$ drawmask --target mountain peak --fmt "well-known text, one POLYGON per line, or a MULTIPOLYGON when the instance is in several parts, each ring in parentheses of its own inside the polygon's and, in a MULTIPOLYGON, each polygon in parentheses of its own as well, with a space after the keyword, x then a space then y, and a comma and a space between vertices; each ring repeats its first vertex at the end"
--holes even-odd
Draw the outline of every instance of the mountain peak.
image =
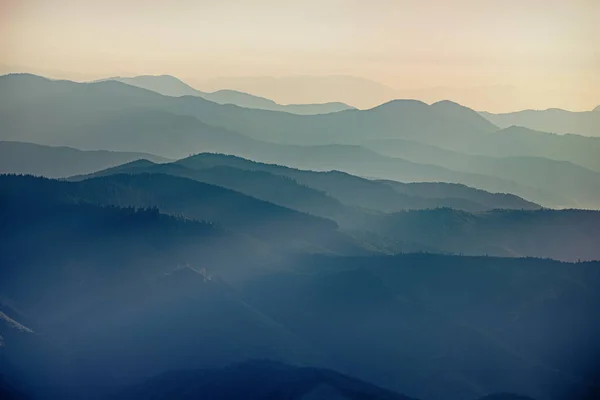
POLYGON ((443 100, 432 104, 431 107, 441 114, 454 118, 458 118, 465 122, 467 122, 481 130, 486 131, 492 131, 498 128, 474 110, 470 108, 449 100, 443 100))
POLYGON ((468 108, 460 104, 450 100, 441 100, 431 104, 431 106, 451 106, 455 107, 468 108))
POLYGON ((0 76, 0 77, 5 78, 26 78, 44 80, 51 80, 48 78, 44 77, 30 73, 12 72, 14 73, 8 73, 0 76))
POLYGON ((178 78, 170 75, 139 75, 141 76, 129 77, 115 77, 101 80, 98 82, 109 81, 115 81, 153 91, 166 96, 178 97, 187 95, 196 96, 202 96, 204 93, 197 90, 178 78))
POLYGON ((371 109, 372 110, 380 110, 396 108, 401 107, 406 107, 419 108, 428 107, 428 105, 420 100, 406 99, 395 99, 384 103, 371 109))
POLYGON ((145 158, 141 158, 121 165, 123 167, 149 167, 157 164, 145 158))
POLYGON ((599 112, 600 112, 600 105, 599 105, 592 111, 599 112))

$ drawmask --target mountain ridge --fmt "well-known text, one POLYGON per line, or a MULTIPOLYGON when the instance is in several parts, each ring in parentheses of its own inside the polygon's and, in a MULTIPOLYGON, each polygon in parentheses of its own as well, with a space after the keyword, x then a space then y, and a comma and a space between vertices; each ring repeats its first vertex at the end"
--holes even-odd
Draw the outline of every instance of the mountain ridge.
POLYGON ((600 115, 596 112, 600 111, 600 105, 591 111, 570 111, 562 109, 553 108, 541 110, 525 110, 508 113, 500 113, 496 114, 487 112, 479 112, 483 117, 502 128, 506 128, 512 125, 517 125, 532 129, 563 134, 578 134, 591 137, 600 137, 600 115))
POLYGON ((298 168, 335 169, 366 177, 404 181, 441 181, 465 184, 493 192, 512 193, 545 206, 577 206, 558 191, 542 190, 484 174, 459 172, 439 166, 415 163, 383 156, 354 146, 363 143, 365 130, 373 131, 372 140, 398 137, 426 144, 440 141, 439 145, 452 150, 484 155, 503 156, 531 155, 569 161, 600 171, 597 153, 600 149, 600 139, 554 135, 515 128, 499 131, 490 123, 484 132, 477 128, 480 118, 477 114, 472 124, 465 122, 463 113, 440 111, 440 105, 433 107, 420 102, 394 102, 373 111, 350 110, 331 114, 303 116, 264 110, 252 110, 230 105, 219 105, 198 97, 169 97, 114 81, 91 84, 63 83, 22 75, 0 77, 3 99, 0 115, 6 124, 2 139, 30 141, 43 144, 128 151, 142 151, 178 159, 192 153, 208 151, 233 154, 265 162, 274 162, 298 168), (427 112, 414 116, 410 109, 415 106, 427 112), (308 145, 327 146, 307 148, 308 145))
POLYGON ((332 102, 317 104, 288 104, 282 105, 266 98, 235 90, 227 89, 222 89, 212 92, 203 92, 194 88, 177 78, 169 75, 143 75, 132 77, 123 77, 117 76, 94 81, 95 82, 114 80, 130 85, 150 90, 164 95, 176 97, 185 96, 196 96, 220 104, 231 104, 247 108, 279 111, 302 115, 311 115, 337 112, 354 108, 341 102, 332 102))
POLYGON ((188 178, 228 188, 259 199, 310 214, 332 219, 342 226, 360 227, 361 219, 373 212, 385 212, 409 209, 448 207, 470 211, 480 211, 501 208, 535 209, 541 207, 512 195, 493 194, 466 187, 460 192, 455 190, 451 195, 445 195, 445 187, 433 183, 430 187, 440 187, 436 194, 431 189, 429 195, 424 196, 412 190, 413 185, 394 182, 379 183, 361 178, 337 172, 318 172, 298 170, 287 167, 254 162, 239 157, 216 154, 201 154, 168 164, 154 164, 148 161, 140 160, 84 176, 75 176, 68 179, 77 181, 94 177, 125 173, 129 174, 160 173, 188 178), (404 187, 402 191, 389 190, 386 186, 391 184, 404 187))
MULTIPOLYGON (((307 148, 303 146, 262 142, 274 134, 283 139, 289 135, 297 136, 301 132, 272 132, 265 137, 260 121, 273 121, 277 125, 283 122, 286 128, 297 125, 303 131, 315 123, 319 124, 344 121, 340 127, 352 127, 357 135, 362 131, 359 126, 382 117, 381 112, 358 111, 354 110, 337 113, 311 116, 301 116, 271 111, 246 109, 235 106, 222 106, 197 97, 167 97, 160 94, 113 81, 90 84, 51 82, 40 78, 33 84, 34 102, 22 91, 5 103, 14 105, 10 112, 4 106, 0 111, 7 124, 3 139, 27 140, 43 144, 65 144, 80 148, 98 148, 127 151, 134 150, 155 153, 172 158, 178 158, 201 151, 208 151, 233 154, 265 162, 275 162, 302 168, 336 169, 363 176, 404 181, 443 181, 458 182, 495 192, 510 192, 543 205, 561 204, 560 195, 524 187, 505 180, 478 174, 458 173, 438 166, 420 165, 402 160, 386 158, 375 153, 349 144, 340 144, 335 146, 307 148), (259 136, 236 133, 235 127, 263 132, 259 136), (248 117, 257 122, 256 127, 243 122, 248 117), (368 118, 357 124, 356 117, 363 118, 364 112, 368 118), (20 117, 21 112, 27 114, 27 118, 20 117), (213 125, 200 118, 210 119, 213 125), (47 113, 52 109, 52 119, 47 113)), ((0 85, 7 89, 1 93, 12 94, 30 82, 23 76, 10 78, 0 77, 0 85)), ((395 123, 403 118, 394 111, 384 113, 385 129, 392 133, 395 123)), ((429 128, 430 139, 438 135, 438 130, 449 117, 445 116, 429 128)), ((445 140, 453 141, 452 135, 444 135, 445 140)), ((428 121, 423 114, 417 121, 428 121)), ((465 125, 459 118, 454 124, 465 125)), ((317 130, 309 135, 321 135, 317 130)), ((407 127, 413 122, 403 121, 407 127)))

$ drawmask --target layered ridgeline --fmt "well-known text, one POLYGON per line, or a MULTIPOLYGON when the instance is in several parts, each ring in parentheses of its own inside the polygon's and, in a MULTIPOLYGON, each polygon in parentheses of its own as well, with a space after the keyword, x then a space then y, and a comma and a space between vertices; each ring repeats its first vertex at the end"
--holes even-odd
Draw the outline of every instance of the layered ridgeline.
POLYGON ((598 208, 598 200, 600 196, 600 173, 580 166, 571 162, 531 156, 498 157, 467 154, 402 139, 390 139, 365 143, 364 146, 386 156, 400 158, 410 161, 436 165, 457 171, 467 172, 472 171, 478 171, 482 174, 498 177, 525 186, 535 187, 544 191, 562 193, 564 197, 573 199, 575 204, 563 204, 583 208, 598 208))
MULTIPOLYGON (((302 185, 291 178, 276 174, 230 167, 214 167, 214 163, 240 160, 251 166, 256 164, 230 157, 208 155, 206 159, 212 167, 194 169, 173 164, 148 166, 148 161, 132 169, 105 171, 105 175, 76 182, 66 182, 26 176, 1 176, 5 209, 30 205, 34 208, 44 204, 88 204, 102 206, 157 208, 171 215, 209 222, 223 228, 249 235, 260 242, 275 244, 281 252, 294 251, 339 254, 393 253, 419 251, 480 255, 545 257, 570 261, 599 259, 600 254, 596 245, 600 237, 600 211, 522 209, 470 212, 447 208, 402 211, 385 209, 387 205, 380 197, 381 190, 388 190, 400 200, 406 197, 387 183, 374 183, 374 190, 370 193, 365 189, 372 182, 344 175, 314 173, 304 178, 302 185), (346 178, 356 183, 354 188, 347 186, 346 178), (283 181, 286 186, 277 187, 283 181)), ((181 161, 202 161, 202 156, 181 161)), ((433 198, 442 203, 453 199, 433 198)), ((294 170, 281 168, 294 174, 294 170)))
MULTIPOLYGON (((458 254, 549 257, 563 260, 598 259, 600 255, 594 244, 600 237, 600 212, 577 210, 541 210, 536 205, 514 196, 488 193, 464 187, 444 184, 407 184, 385 181, 372 181, 337 172, 318 172, 298 170, 280 166, 253 162, 237 157, 214 154, 201 154, 168 164, 154 164, 148 161, 139 161, 99 172, 90 176, 107 177, 128 174, 147 176, 151 174, 165 174, 223 186, 263 200, 296 210, 336 221, 341 229, 367 247, 391 253, 411 251, 432 251, 458 254), (474 212, 460 211, 470 208, 474 212)), ((78 180, 86 177, 74 177, 78 180)))
MULTIPOLYGON (((302 146, 290 146, 254 141, 238 135, 233 140, 229 140, 226 131, 207 137, 203 135, 196 138, 190 138, 195 144, 190 144, 190 148, 199 148, 222 153, 240 155, 252 159, 300 168, 321 171, 337 170, 363 176, 409 182, 421 181, 462 183, 493 192, 512 193, 545 206, 575 206, 575 201, 562 195, 526 186, 504 179, 478 174, 458 172, 442 167, 410 162, 402 159, 386 157, 358 146, 339 145, 306 147, 302 146)), ((149 142, 143 140, 143 136, 136 132, 131 139, 142 146, 147 146, 149 142)), ((57 166, 69 168, 60 157, 60 152, 54 151, 57 166)), ((45 176, 45 171, 41 168, 31 172, 45 176)), ((79 170, 73 167, 73 174, 78 174, 79 170)), ((20 170, 9 170, 3 172, 20 172, 20 170)), ((164 143, 170 143, 165 136, 164 143)), ((175 146, 181 145, 175 140, 175 146)))
POLYGON ((309 115, 324 114, 346 110, 354 108, 341 102, 334 102, 318 104, 294 104, 282 105, 277 103, 272 100, 242 92, 235 90, 220 90, 213 92, 202 92, 194 88, 174 76, 164 75, 157 76, 149 75, 143 76, 129 77, 113 77, 104 79, 96 82, 112 80, 153 91, 168 96, 180 97, 181 96, 196 96, 220 104, 231 104, 246 108, 279 111, 295 114, 304 115, 309 115))
POLYGON ((0 111, 5 126, 1 139, 22 140, 51 145, 68 145, 83 149, 104 149, 124 151, 140 151, 175 158, 205 151, 233 154, 260 161, 319 170, 335 169, 366 177, 398 180, 460 183, 494 192, 512 193, 548 207, 597 207, 597 175, 588 171, 600 169, 597 159, 600 139, 547 134, 514 128, 501 131, 473 111, 449 102, 437 103, 431 106, 413 101, 395 101, 367 111, 352 110, 323 115, 307 116, 221 105, 196 97, 170 97, 112 81, 88 84, 49 80, 29 75, 8 75, 0 78, 3 99, 0 111), (511 175, 520 182, 509 180, 503 168, 490 162, 491 167, 482 172, 477 164, 464 166, 460 171, 441 165, 433 165, 431 158, 406 160, 384 156, 355 144, 390 138, 445 147, 461 153, 467 152, 497 156, 528 156, 527 166, 517 167, 519 173, 511 175), (544 169, 546 164, 564 176, 573 176, 568 191, 551 187, 526 170, 532 165, 536 169, 544 169), (569 161, 587 168, 576 170, 570 165, 539 158, 569 161), (288 144, 331 144, 317 147, 292 146, 288 144), (267 143, 263 140, 280 142, 267 143))
POLYGON ((208 222, 224 229, 238 231, 273 244, 278 243, 281 250, 299 249, 305 251, 326 252, 333 251, 367 253, 356 241, 338 232, 336 223, 331 220, 310 215, 273 204, 224 188, 184 178, 161 174, 126 175, 126 173, 77 182, 67 182, 27 176, 5 175, 0 177, 2 188, 3 212, 9 213, 11 207, 27 207, 36 208, 44 206, 90 204, 88 205, 145 208, 157 208, 172 215, 208 222))
POLYGON ((119 174, 161 173, 188 178, 229 188, 261 199, 292 208, 305 207, 305 211, 312 214, 324 212, 341 203, 374 211, 391 212, 412 209, 424 209, 445 207, 470 211, 482 211, 496 209, 540 209, 539 205, 527 201, 514 195, 491 193, 457 184, 435 183, 402 183, 394 181, 374 181, 337 171, 322 172, 296 169, 279 165, 256 162, 235 156, 211 153, 202 153, 170 163, 155 164, 149 160, 139 160, 86 175, 74 176, 68 179, 74 181, 95 177, 119 174))
POLYGON ((598 258, 595 242, 599 235, 596 220, 600 217, 600 213, 580 211, 493 211, 472 214, 450 209, 416 210, 403 219, 404 213, 385 214, 381 209, 370 209, 340 200, 325 193, 296 183, 288 178, 290 192, 287 196, 273 190, 268 184, 280 182, 277 175, 259 174, 232 168, 210 168, 199 173, 176 169, 180 176, 174 176, 172 170, 138 171, 133 174, 118 173, 76 182, 65 182, 25 176, 2 176, 4 207, 7 216, 20 214, 14 207, 36 208, 55 204, 69 206, 81 204, 159 209, 171 215, 205 221, 222 228, 249 235, 257 241, 259 250, 267 244, 276 245, 278 253, 268 255, 280 257, 290 251, 342 254, 392 253, 418 251, 519 256, 538 256, 569 260, 598 258), (244 184, 236 183, 247 178, 255 181, 252 190, 244 189, 244 184), (234 188, 243 193, 199 181, 203 179, 234 188), (555 227, 550 231, 543 231, 548 226, 555 227), (456 239, 449 239, 453 231, 456 239))
POLYGON ((589 111, 574 112, 561 109, 531 110, 527 110, 508 113, 495 114, 487 112, 479 113, 491 122, 500 127, 520 126, 536 130, 564 134, 576 134, 594 137, 600 137, 600 105, 593 110, 589 111))

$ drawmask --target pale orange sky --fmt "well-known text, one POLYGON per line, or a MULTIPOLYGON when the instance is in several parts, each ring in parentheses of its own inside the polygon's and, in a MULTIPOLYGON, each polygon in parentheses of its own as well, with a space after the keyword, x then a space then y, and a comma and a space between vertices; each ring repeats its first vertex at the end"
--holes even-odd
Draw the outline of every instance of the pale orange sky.
MULTIPOLYGON (((508 85, 518 89, 519 102, 512 103, 510 98, 493 104, 494 111, 507 111, 523 107, 536 108, 559 107, 575 110, 591 109, 600 103, 600 0, 277 0, 215 0, 147 1, 25 0, 0 0, 0 72, 28 71, 59 78, 84 80, 116 75, 171 74, 198 86, 207 79, 222 76, 350 75, 369 79, 399 90, 429 88, 441 86, 466 90, 460 101, 474 108, 485 109, 480 99, 471 96, 473 88, 508 85)), ((353 104, 361 98, 359 92, 353 100, 339 99, 353 104)))

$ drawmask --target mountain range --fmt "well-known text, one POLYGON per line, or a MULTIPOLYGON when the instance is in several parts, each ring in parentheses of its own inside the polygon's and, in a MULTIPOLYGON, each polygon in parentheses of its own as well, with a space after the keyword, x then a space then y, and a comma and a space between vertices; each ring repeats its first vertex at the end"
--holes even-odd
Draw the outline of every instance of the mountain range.
POLYGON ((453 85, 426 84, 407 81, 401 85, 392 87, 372 79, 349 75, 293 75, 276 77, 266 76, 225 76, 207 79, 196 79, 190 78, 196 87, 211 91, 227 88, 254 94, 269 98, 281 103, 310 103, 344 101, 361 109, 371 108, 394 99, 403 98, 415 99, 428 103, 451 99, 468 107, 500 113, 504 113, 531 108, 531 104, 537 104, 541 107, 568 107, 577 103, 581 104, 582 92, 561 90, 556 87, 550 88, 525 89, 516 85, 505 84, 453 85))
POLYGON ((315 115, 299 115, 269 100, 234 91, 200 92, 170 76, 151 76, 87 83, 51 80, 25 73, 0 76, 0 393, 2 399, 204 399, 385 400, 592 400, 600 393, 599 345, 600 271, 600 138, 550 133, 527 128, 493 123, 484 115, 449 100, 428 104, 413 100, 394 100, 369 109, 328 110, 329 105, 302 106, 315 115))
POLYGON ((230 188, 275 203, 279 202, 293 204, 292 208, 302 207, 313 209, 317 212, 340 207, 342 203, 352 206, 383 212, 390 212, 403 210, 448 207, 473 211, 480 211, 500 208, 509 209, 538 209, 540 206, 513 195, 494 194, 464 186, 438 183, 425 184, 403 183, 392 181, 374 181, 335 171, 323 172, 296 169, 273 164, 260 163, 238 157, 209 153, 203 153, 170 163, 156 164, 146 160, 141 160, 87 175, 71 177, 71 181, 116 174, 162 173, 189 178, 230 188), (330 198, 335 198, 339 203, 330 198))
MULTIPOLYGON (((529 210, 499 210, 473 213, 446 208, 393 212, 380 208, 387 205, 376 203, 382 188, 398 193, 387 183, 375 183, 371 194, 364 190, 369 181, 358 181, 353 188, 345 183, 346 177, 332 179, 326 174, 312 174, 301 181, 315 190, 327 190, 327 196, 291 185, 297 197, 294 201, 270 190, 267 183, 255 184, 252 191, 239 182, 252 175, 236 168, 206 168, 205 160, 212 164, 243 163, 245 160, 197 156, 182 161, 189 170, 168 164, 159 164, 153 169, 144 169, 148 162, 142 162, 142 169, 117 168, 77 182, 56 181, 33 177, 3 176, 4 195, 9 204, 27 204, 27 198, 32 197, 69 204, 80 202, 123 207, 156 207, 170 214, 205 221, 255 237, 258 241, 279 244, 279 251, 297 251, 340 254, 394 253, 412 251, 431 251, 456 254, 548 257, 563 260, 593 260, 600 256, 595 244, 600 236, 598 220, 600 212, 579 210, 540 210, 533 207, 529 210), (362 200, 350 204, 347 199, 353 197, 349 189, 361 193, 362 200), (203 181, 224 185, 242 193, 205 183, 203 181), (256 199, 248 194, 277 204, 256 199), (371 211, 364 209, 367 204, 371 206, 371 211)), ((265 179, 264 175, 251 178, 258 182, 265 179)), ((304 174, 291 170, 292 176, 304 174)), ((358 178, 349 177, 352 182, 358 178)))
POLYGON ((353 110, 315 116, 302 116, 216 104, 197 97, 168 97, 112 81, 90 84, 50 81, 27 75, 9 75, 0 78, 0 86, 5 85, 2 93, 15 93, 6 99, 1 110, 5 124, 2 140, 27 140, 39 144, 71 146, 84 149, 108 149, 118 151, 141 151, 171 158, 180 158, 193 153, 209 151, 232 154, 265 162, 322 170, 335 169, 366 177, 407 181, 431 181, 459 183, 494 192, 513 193, 545 206, 564 207, 595 207, 596 174, 564 164, 541 160, 529 160, 539 164, 550 163, 561 174, 572 177, 568 191, 550 186, 522 170, 530 166, 516 167, 517 173, 509 175, 494 162, 487 162, 491 167, 482 172, 478 166, 463 165, 465 172, 429 164, 432 159, 425 157, 416 163, 401 159, 385 157, 348 142, 368 143, 382 137, 400 138, 428 145, 432 142, 445 142, 448 149, 457 152, 456 143, 464 143, 464 151, 492 156, 524 156, 569 161, 595 171, 599 168, 595 154, 600 140, 575 136, 561 136, 529 131, 522 128, 499 131, 473 111, 447 102, 430 106, 416 102, 394 102, 369 111, 353 110), (339 143, 318 147, 312 147, 264 142, 269 139, 314 143, 323 142, 337 130, 339 143), (419 135, 408 134, 411 126, 419 126, 419 135), (372 132, 368 140, 359 138, 365 132, 372 132), (439 135, 453 127, 452 131, 462 133, 439 135), (350 140, 353 130, 357 138, 350 140), (209 125, 201 119, 211 120, 209 125))
POLYGON ((347 102, 361 108, 369 108, 398 97, 398 93, 395 89, 369 79, 340 75, 335 76, 299 76, 277 77, 218 77, 207 80, 195 82, 195 86, 204 88, 208 90, 216 90, 224 88, 229 88, 266 97, 281 103, 303 103, 308 104, 312 103, 335 102, 345 98, 347 102))
POLYGON ((196 96, 220 104, 231 104, 246 108, 278 111, 302 115, 324 114, 346 110, 354 108, 340 102, 333 102, 318 104, 290 104, 284 105, 278 104, 271 100, 265 98, 234 90, 223 89, 209 93, 197 90, 175 77, 167 75, 154 76, 150 75, 130 77, 114 77, 103 79, 97 82, 111 80, 146 89, 168 96, 180 97, 181 96, 196 96))

